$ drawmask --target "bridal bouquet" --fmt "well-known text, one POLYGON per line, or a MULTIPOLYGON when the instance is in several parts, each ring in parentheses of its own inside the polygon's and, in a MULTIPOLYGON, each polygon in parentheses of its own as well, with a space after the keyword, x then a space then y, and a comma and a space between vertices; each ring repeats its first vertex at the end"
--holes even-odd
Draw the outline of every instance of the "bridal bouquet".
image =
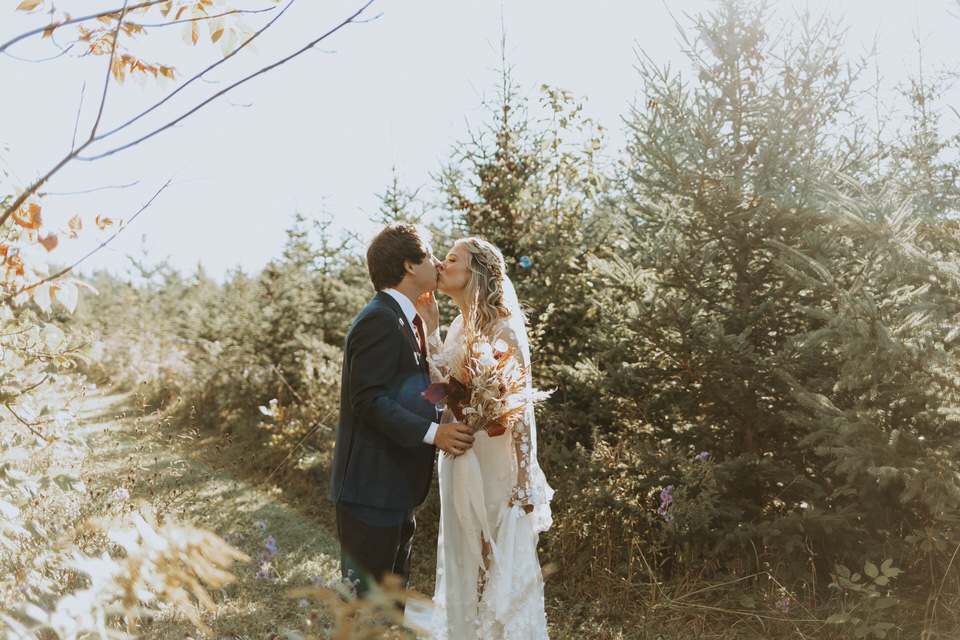
POLYGON ((513 349, 502 338, 492 342, 483 336, 467 330, 465 349, 455 349, 452 353, 431 357, 431 370, 438 381, 432 383, 422 396, 434 404, 444 400, 458 421, 476 431, 486 430, 490 436, 502 435, 509 428, 521 420, 527 407, 544 401, 552 393, 535 390, 527 385, 529 370, 521 366, 513 349))

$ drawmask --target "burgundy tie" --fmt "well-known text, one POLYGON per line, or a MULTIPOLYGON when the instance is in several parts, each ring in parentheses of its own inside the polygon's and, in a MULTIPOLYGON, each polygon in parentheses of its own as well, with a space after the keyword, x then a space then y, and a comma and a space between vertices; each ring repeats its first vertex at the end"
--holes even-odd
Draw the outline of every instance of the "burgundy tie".
POLYGON ((427 356, 426 341, 424 329, 422 320, 419 315, 415 315, 413 322, 417 330, 419 340, 420 350, 424 362, 426 362, 427 356))

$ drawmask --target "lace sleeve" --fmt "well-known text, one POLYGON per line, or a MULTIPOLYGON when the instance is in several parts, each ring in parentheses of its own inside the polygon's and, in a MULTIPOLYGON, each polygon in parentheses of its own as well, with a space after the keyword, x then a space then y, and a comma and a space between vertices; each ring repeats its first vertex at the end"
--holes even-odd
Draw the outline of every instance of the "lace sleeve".
MULTIPOLYGON (((516 478, 511 500, 512 504, 522 506, 528 512, 536 515, 535 530, 543 531, 550 527, 551 521, 549 502, 553 494, 537 461, 537 447, 535 413, 533 407, 527 407, 523 419, 514 426, 511 433, 513 440, 516 459, 516 478)), ((518 335, 518 330, 508 324, 501 328, 496 338, 502 339, 513 348, 522 367, 529 371, 530 359, 525 337, 518 335)), ((527 385, 532 385, 528 374, 527 385)))
MULTIPOLYGON (((429 367, 432 382, 445 382, 449 380, 450 374, 449 367, 445 352, 444 343, 441 341, 439 328, 427 337, 427 360, 429 367)), ((458 316, 450 325, 447 334, 447 342, 451 342, 457 339, 461 330, 462 320, 462 316, 458 316)))

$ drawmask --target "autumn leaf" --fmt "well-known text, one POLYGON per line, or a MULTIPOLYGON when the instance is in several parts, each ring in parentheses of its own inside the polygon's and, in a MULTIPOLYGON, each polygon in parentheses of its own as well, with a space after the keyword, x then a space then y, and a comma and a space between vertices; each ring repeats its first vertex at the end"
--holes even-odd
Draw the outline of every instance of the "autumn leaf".
POLYGON ((26 229, 38 229, 41 225, 40 205, 36 203, 29 203, 26 207, 22 206, 16 211, 12 215, 15 222, 26 229))
POLYGON ((72 314, 77 306, 79 287, 73 282, 60 282, 58 287, 54 292, 54 297, 72 314))
POLYGON ((38 239, 38 242, 45 248, 47 252, 50 252, 57 247, 58 243, 58 238, 57 234, 51 232, 46 235, 38 239))
POLYGON ((99 291, 92 285, 84 281, 78 279, 70 278, 60 282, 69 282, 75 286, 79 289, 85 289, 91 292, 95 295, 99 296, 99 291))
POLYGON ((49 26, 43 31, 42 38, 52 37, 55 29, 60 25, 57 23, 49 26))
POLYGON ((51 303, 51 283, 42 283, 32 289, 32 296, 37 305, 45 312, 49 310, 51 303))
POLYGON ((224 33, 224 21, 222 17, 218 17, 209 22, 209 26, 211 42, 216 43, 224 33))
POLYGON ((126 72, 125 66, 121 56, 113 59, 112 64, 112 72, 118 83, 122 83, 124 81, 126 72))
POLYGON ((82 221, 79 215, 75 215, 69 220, 68 224, 69 232, 69 236, 72 240, 79 236, 79 232, 82 228, 82 221))
POLYGON ((14 304, 17 306, 22 305, 30 299, 30 295, 32 290, 27 290, 29 291, 24 291, 16 295, 13 299, 14 304))
POLYGON ((231 27, 226 29, 226 35, 220 39, 220 43, 223 56, 227 57, 236 47, 238 40, 237 31, 231 27))
POLYGON ((8 257, 6 263, 8 266, 8 270, 12 270, 16 276, 24 276, 25 271, 22 259, 19 254, 15 254, 8 257))
POLYGON ((95 223, 101 230, 105 230, 108 226, 112 226, 116 222, 112 219, 107 217, 103 217, 99 215, 95 218, 95 223))
POLYGON ((32 10, 41 4, 43 0, 23 0, 17 8, 17 10, 26 11, 32 10))

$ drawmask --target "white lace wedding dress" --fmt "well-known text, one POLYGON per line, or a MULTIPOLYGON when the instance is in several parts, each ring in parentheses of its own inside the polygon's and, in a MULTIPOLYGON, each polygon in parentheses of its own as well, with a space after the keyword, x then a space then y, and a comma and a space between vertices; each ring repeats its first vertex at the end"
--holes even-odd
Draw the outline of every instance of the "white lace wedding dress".
MULTIPOLYGON (((460 457, 450 458, 441 453, 439 461, 441 512, 432 634, 439 640, 541 640, 547 638, 542 576, 537 556, 538 535, 552 524, 549 501, 553 494, 537 462, 534 410, 528 407, 523 421, 502 435, 491 437, 484 431, 477 432, 473 447, 460 457)), ((464 348, 462 317, 458 316, 451 326, 443 346, 436 331, 428 341, 431 366, 442 366, 451 350, 464 348)), ((497 327, 497 336, 516 349, 524 367, 529 367, 529 352, 525 335, 519 335, 505 319, 497 327)), ((444 414, 444 422, 452 419, 448 408, 444 414)))

